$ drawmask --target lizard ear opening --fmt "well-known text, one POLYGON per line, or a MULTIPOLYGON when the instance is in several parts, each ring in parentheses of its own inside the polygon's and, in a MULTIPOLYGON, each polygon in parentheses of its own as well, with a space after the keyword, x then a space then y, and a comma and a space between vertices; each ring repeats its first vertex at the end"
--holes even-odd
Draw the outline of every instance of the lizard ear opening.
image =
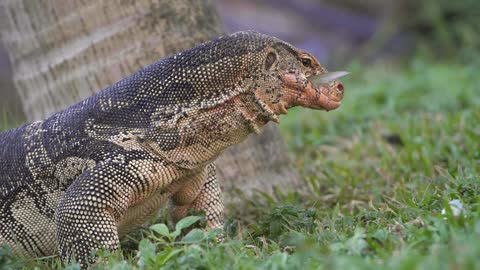
POLYGON ((265 61, 265 68, 266 70, 270 70, 276 61, 277 60, 277 56, 275 52, 271 51, 267 54, 265 61))

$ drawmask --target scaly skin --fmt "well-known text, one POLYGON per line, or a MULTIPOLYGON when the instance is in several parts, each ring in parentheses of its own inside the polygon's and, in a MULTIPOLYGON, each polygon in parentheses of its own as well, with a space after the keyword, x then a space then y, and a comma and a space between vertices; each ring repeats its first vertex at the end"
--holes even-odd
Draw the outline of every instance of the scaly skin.
POLYGON ((78 260, 84 268, 95 260, 90 254, 94 250, 105 248, 113 251, 119 248, 119 239, 142 223, 170 200, 173 218, 179 221, 190 209, 205 210, 209 228, 222 227, 223 206, 219 196, 220 192, 215 176, 214 160, 226 148, 242 141, 252 132, 257 133, 269 121, 279 122, 279 114, 285 114, 293 105, 332 111, 339 106, 343 95, 343 85, 337 80, 328 85, 314 86, 307 78, 327 72, 313 56, 276 38, 249 31, 219 38, 163 60, 145 68, 77 104, 42 121, 32 123, 0 134, 0 244, 8 244, 16 253, 34 257, 59 254, 64 261, 78 260))

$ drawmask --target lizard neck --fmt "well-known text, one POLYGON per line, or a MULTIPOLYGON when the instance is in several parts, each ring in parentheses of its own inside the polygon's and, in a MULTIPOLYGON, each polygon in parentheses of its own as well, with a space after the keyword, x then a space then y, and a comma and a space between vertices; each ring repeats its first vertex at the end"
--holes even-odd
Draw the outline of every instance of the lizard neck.
POLYGON ((252 133, 259 134, 261 130, 269 121, 273 121, 279 124, 279 119, 277 114, 265 103, 255 95, 245 93, 234 98, 233 101, 235 103, 234 108, 236 108, 236 112, 243 118, 247 129, 252 133))
POLYGON ((215 106, 208 108, 201 109, 178 114, 183 115, 172 122, 155 122, 153 127, 147 136, 152 148, 159 155, 181 167, 191 169, 202 166, 210 162, 220 155, 225 149, 242 141, 251 133, 259 133, 261 129, 270 119, 263 112, 255 102, 255 98, 244 95, 238 95, 215 106))

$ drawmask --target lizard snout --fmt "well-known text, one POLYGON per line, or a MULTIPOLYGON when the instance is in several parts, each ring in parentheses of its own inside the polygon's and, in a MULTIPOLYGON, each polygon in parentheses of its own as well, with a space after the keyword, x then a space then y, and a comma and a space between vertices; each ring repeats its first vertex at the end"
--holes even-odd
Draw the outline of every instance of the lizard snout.
POLYGON ((327 96, 334 101, 338 102, 342 101, 344 93, 344 87, 342 82, 338 80, 335 80, 326 85, 314 86, 316 90, 327 96))
POLYGON ((316 86, 312 85, 311 89, 312 87, 316 93, 310 92, 310 98, 309 96, 310 104, 306 107, 317 109, 324 110, 328 111, 333 110, 339 107, 343 98, 344 90, 344 86, 340 81, 336 80, 327 85, 316 86))
POLYGON ((339 107, 343 98, 344 92, 344 86, 342 82, 336 79, 331 79, 327 82, 319 82, 318 79, 320 76, 324 77, 324 75, 318 75, 307 78, 293 74, 285 74, 284 80, 288 89, 293 92, 295 97, 289 101, 290 106, 299 106, 321 110, 333 110, 339 107))
POLYGON ((330 72, 313 76, 308 79, 311 85, 316 91, 320 96, 317 100, 318 102, 314 108, 319 109, 332 110, 338 108, 341 104, 343 98, 344 92, 344 86, 342 82, 338 78, 342 77, 348 74, 348 72, 342 71, 336 72, 330 72))

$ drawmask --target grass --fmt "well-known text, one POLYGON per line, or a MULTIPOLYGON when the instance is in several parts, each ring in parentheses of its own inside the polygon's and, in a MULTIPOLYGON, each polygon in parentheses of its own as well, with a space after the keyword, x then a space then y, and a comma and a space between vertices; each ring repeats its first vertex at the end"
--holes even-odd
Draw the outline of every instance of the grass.
MULTIPOLYGON (((220 245, 214 241, 216 232, 205 233, 195 228, 185 235, 180 233, 197 219, 189 218, 176 228, 156 225, 141 234, 138 245, 120 254, 103 254, 104 263, 96 265, 97 269, 256 269, 480 269, 480 196, 480 78, 477 74, 479 66, 473 63, 465 65, 416 60, 402 67, 391 67, 379 64, 369 67, 353 64, 349 69, 353 75, 345 80, 346 98, 341 109, 329 113, 295 109, 282 119, 281 130, 290 148, 290 152, 310 192, 301 196, 292 192, 281 191, 277 199, 260 194, 247 204, 247 214, 235 215, 246 210, 233 208, 226 227, 230 237, 220 245), (465 213, 456 217, 448 203, 454 199, 460 199, 465 207, 465 213), (446 215, 440 214, 446 207, 446 215)), ((62 268, 58 259, 28 260, 14 257, 5 248, 0 253, 0 268, 62 268)), ((78 269, 77 265, 69 265, 67 269, 78 269)))

